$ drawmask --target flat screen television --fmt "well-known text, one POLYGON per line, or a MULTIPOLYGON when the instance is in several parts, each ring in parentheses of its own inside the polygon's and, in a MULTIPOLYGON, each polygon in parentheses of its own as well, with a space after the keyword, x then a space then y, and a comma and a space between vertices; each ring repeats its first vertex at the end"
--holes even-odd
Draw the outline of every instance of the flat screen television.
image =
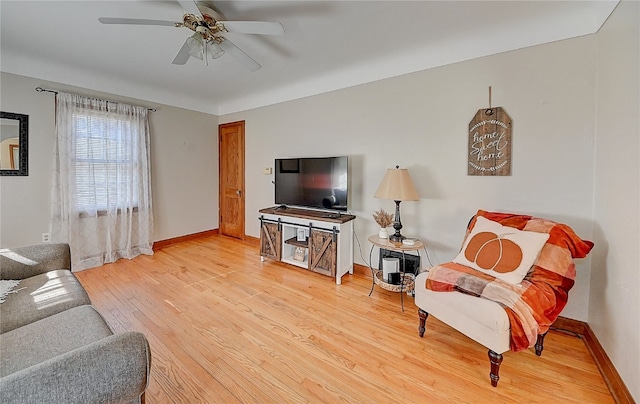
POLYGON ((346 211, 348 206, 348 156, 334 157, 279 158, 275 160, 275 204, 282 205, 328 210, 346 211))

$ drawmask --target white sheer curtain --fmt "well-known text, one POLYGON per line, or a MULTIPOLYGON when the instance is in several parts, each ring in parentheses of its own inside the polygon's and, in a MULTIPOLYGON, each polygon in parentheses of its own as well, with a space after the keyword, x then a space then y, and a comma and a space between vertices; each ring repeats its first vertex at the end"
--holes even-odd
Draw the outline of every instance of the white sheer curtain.
POLYGON ((99 266, 123 258, 133 258, 141 254, 153 255, 152 244, 153 227, 150 171, 148 109, 141 107, 93 99, 71 94, 58 93, 56 97, 56 135, 54 165, 52 224, 52 240, 70 243, 73 271, 99 266))

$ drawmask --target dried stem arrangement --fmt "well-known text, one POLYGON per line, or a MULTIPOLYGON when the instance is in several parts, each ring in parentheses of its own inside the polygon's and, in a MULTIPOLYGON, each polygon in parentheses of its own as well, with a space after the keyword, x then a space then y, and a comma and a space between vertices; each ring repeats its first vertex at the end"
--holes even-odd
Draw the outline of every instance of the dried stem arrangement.
POLYGON ((375 221, 380 227, 381 228, 386 228, 390 226, 393 222, 393 215, 389 213, 388 213, 382 209, 380 209, 373 214, 373 217, 375 221))

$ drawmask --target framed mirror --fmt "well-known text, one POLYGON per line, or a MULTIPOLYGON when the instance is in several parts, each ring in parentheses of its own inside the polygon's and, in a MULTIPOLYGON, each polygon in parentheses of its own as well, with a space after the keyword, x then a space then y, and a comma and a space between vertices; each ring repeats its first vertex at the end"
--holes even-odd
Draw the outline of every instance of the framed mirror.
POLYGON ((0 175, 5 176, 28 176, 28 115, 0 111, 0 175))

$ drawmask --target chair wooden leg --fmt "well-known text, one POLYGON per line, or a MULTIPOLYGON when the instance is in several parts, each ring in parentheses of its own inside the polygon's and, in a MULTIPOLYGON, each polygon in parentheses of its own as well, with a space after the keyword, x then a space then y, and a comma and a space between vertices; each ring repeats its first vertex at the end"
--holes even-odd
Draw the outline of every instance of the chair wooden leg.
POLYGON ((535 346, 535 351, 537 356, 541 356, 543 349, 543 347, 544 339, 547 333, 545 333, 537 336, 537 340, 535 346))
POLYGON ((491 374, 490 372, 491 383, 493 387, 496 387, 499 379, 499 371, 500 365, 503 360, 503 355, 495 352, 489 349, 488 354, 491 365, 491 374))
POLYGON ((421 309, 419 309, 418 312, 420 320, 420 323, 418 331, 419 331, 419 336, 422 337, 424 336, 424 333, 426 329, 426 320, 428 316, 428 313, 421 309))

